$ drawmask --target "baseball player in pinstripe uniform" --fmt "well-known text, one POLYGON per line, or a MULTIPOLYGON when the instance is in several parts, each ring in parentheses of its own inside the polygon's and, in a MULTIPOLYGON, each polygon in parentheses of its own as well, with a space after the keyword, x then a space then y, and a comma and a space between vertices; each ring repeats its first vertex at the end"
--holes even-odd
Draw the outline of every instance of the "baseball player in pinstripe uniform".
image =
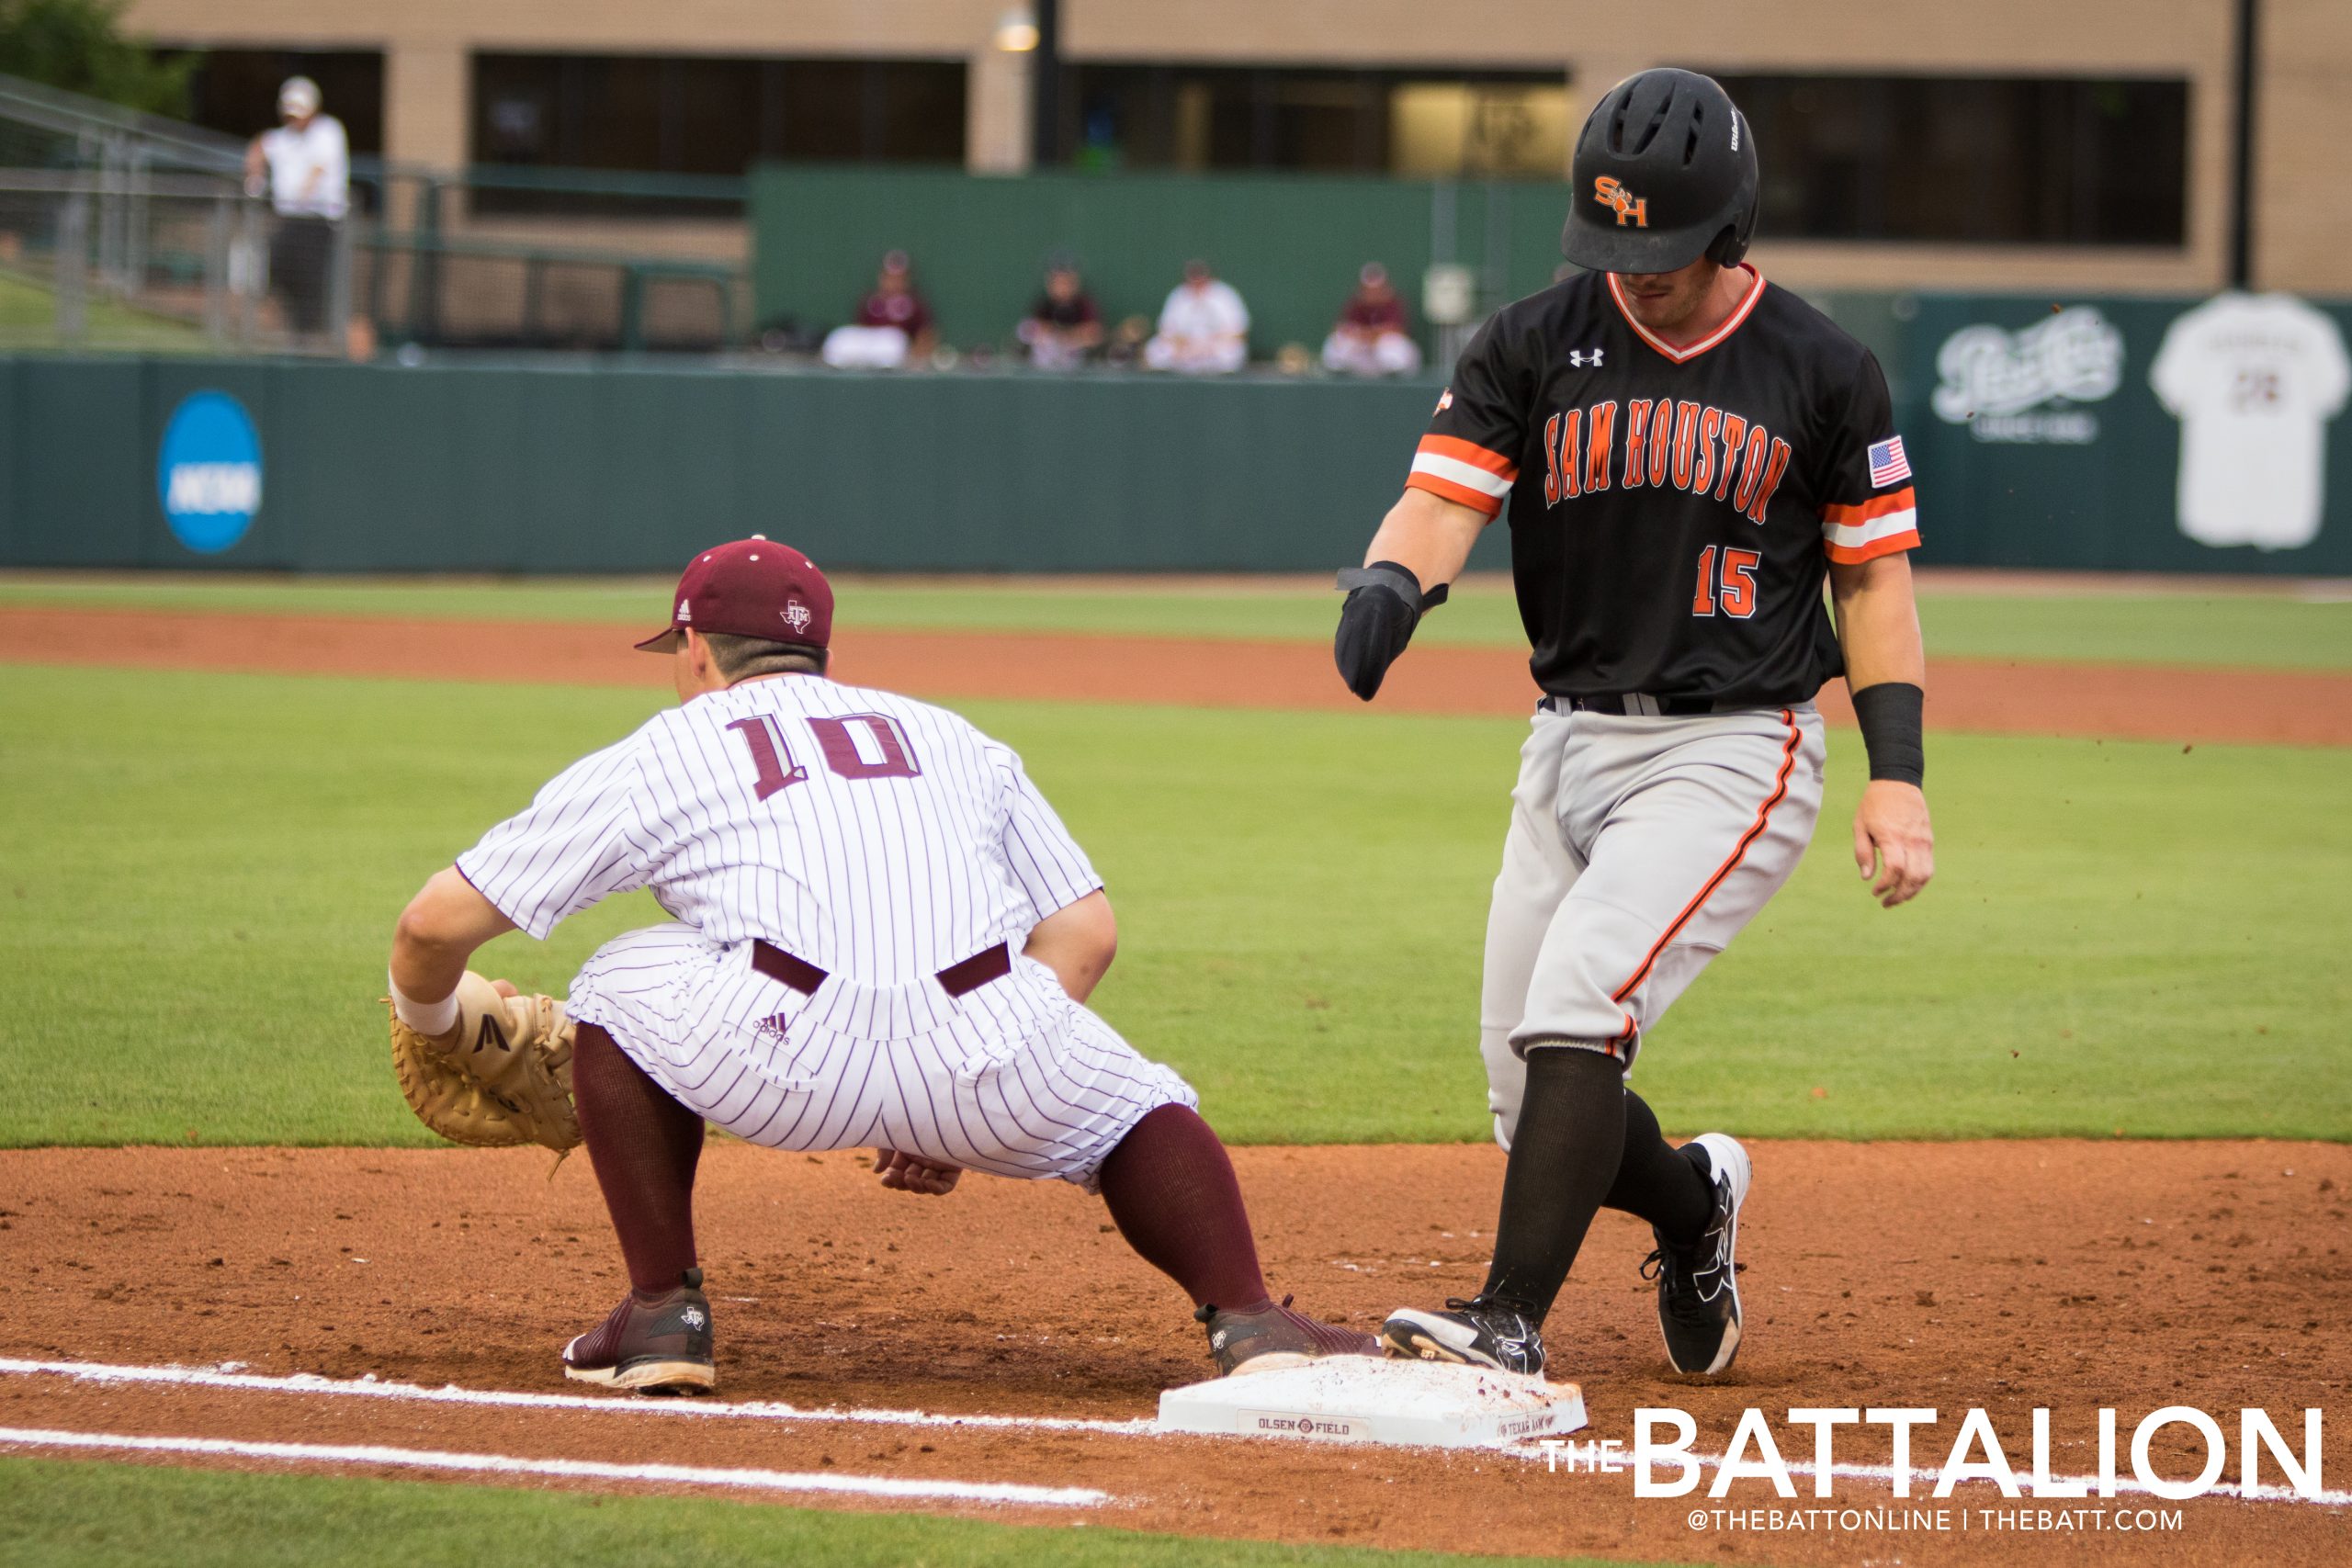
POLYGON ((1493 1262, 1476 1297, 1393 1313, 1383 1334, 1392 1354, 1542 1371, 1541 1330, 1598 1210, 1608 1205, 1651 1222, 1661 1336, 1677 1371, 1714 1376, 1731 1366, 1743 1334, 1734 1247, 1752 1170, 1747 1151, 1723 1133, 1669 1146, 1647 1104, 1624 1083, 1649 1029, 1796 869, 1821 807, 1826 750, 1815 691, 1841 674, 1850 688, 1871 763, 1852 839, 1858 864, 1889 908, 1915 897, 1934 872, 1922 737, 1924 661, 1906 553, 1918 544, 1913 488, 1883 372, 1867 348, 1743 261, 1755 220, 1759 165, 1750 128, 1718 83, 1666 68, 1622 81, 1594 107, 1575 149, 1565 254, 1586 272, 1497 311, 1467 346, 1363 569, 1351 570, 1334 654, 1348 685, 1365 700, 1508 501, 1514 585, 1543 696, 1525 741, 1487 931, 1481 1032, 1497 1138, 1510 1154, 1493 1262))
POLYGON ((571 987, 571 1082, 579 1125, 615 1224, 633 1289, 604 1323, 565 1348, 569 1377, 642 1392, 705 1392, 715 1384, 711 1317, 698 1267, 690 1198, 707 1123, 770 1147, 809 1151, 873 1145, 883 1187, 944 1195, 966 1171, 1069 1181, 1101 1195, 1125 1240, 1189 1292, 1224 1372, 1376 1350, 1371 1337, 1322 1324, 1270 1299, 1231 1164, 1179 1075, 1141 1056, 1083 1002, 1113 959, 1116 926, 1100 878, 1011 750, 944 709, 825 678, 834 601, 827 580, 797 551, 758 536, 704 551, 683 575, 670 627, 639 647, 671 657, 681 705, 567 769, 428 884, 401 918, 390 968, 396 1013, 422 1035, 446 1032, 467 958, 480 944, 517 927, 541 939, 560 920, 613 894, 650 887, 672 920, 617 937, 593 954, 571 987))

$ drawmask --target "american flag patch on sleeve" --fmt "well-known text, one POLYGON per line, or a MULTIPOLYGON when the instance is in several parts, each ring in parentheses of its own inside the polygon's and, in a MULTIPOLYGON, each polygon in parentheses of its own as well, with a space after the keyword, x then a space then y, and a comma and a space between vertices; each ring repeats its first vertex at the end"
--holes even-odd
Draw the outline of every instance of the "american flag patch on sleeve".
POLYGON ((1881 489, 1912 478, 1912 470, 1907 461, 1902 439, 1898 434, 1883 442, 1869 445, 1866 453, 1870 484, 1872 489, 1881 489))

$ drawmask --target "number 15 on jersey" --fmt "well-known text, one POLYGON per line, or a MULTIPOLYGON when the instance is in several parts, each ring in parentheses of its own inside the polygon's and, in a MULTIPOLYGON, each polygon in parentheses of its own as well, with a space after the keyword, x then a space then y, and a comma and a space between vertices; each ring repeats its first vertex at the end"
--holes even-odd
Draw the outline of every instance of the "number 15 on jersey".
POLYGON ((1696 589, 1692 607, 1693 615, 1711 616, 1718 612, 1735 618, 1749 618, 1756 609, 1756 592, 1753 574, 1762 558, 1759 551, 1709 546, 1702 549, 1698 562, 1696 589), (1720 576, 1716 566, 1720 556, 1720 576))

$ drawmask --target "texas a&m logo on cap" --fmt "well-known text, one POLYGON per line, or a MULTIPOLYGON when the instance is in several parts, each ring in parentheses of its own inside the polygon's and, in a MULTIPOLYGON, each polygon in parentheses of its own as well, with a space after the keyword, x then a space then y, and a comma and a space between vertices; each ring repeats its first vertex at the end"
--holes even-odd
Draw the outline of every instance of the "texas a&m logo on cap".
POLYGON ((646 651, 673 653, 688 626, 707 637, 715 634, 793 642, 817 648, 829 647, 834 605, 832 591, 821 571, 805 555, 785 545, 756 535, 702 550, 682 575, 673 597, 674 611, 669 628, 636 645, 646 651))
POLYGON ((1639 198, 1612 176, 1604 175, 1595 177, 1594 199, 1615 212, 1617 226, 1623 227, 1630 220, 1634 226, 1647 228, 1646 198, 1639 198))

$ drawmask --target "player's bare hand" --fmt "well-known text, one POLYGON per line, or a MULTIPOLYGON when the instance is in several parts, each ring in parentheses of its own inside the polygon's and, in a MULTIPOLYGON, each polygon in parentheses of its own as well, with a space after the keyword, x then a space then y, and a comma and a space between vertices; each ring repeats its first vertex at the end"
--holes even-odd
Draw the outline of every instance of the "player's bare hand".
POLYGON ((1871 893, 1890 909, 1917 896, 1934 874, 1933 834, 1927 801, 1918 786, 1894 780, 1872 780, 1867 784, 1856 814, 1854 828, 1854 855, 1862 876, 1871 881, 1871 893))
POLYGON ((884 1148, 876 1149, 875 1168, 881 1185, 886 1189, 926 1195, 944 1195, 954 1190, 963 1173, 960 1168, 933 1162, 912 1155, 884 1148))

